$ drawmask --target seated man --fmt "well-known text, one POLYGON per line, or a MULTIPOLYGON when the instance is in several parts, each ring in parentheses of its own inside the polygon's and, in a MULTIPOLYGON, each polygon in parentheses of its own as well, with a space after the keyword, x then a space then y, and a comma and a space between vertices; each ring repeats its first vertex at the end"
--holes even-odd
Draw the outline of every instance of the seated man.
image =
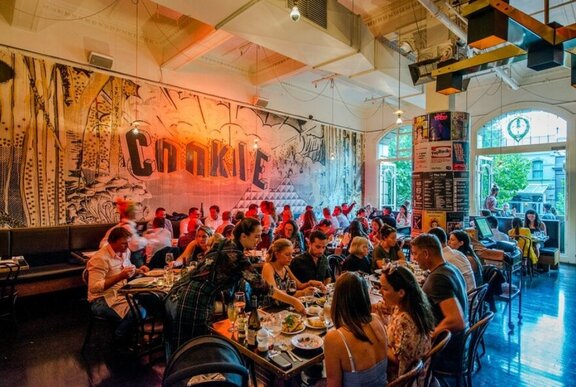
POLYGON ((141 273, 145 270, 137 269, 130 261, 130 251, 128 247, 131 236, 131 232, 122 227, 116 227, 109 232, 107 244, 91 257, 87 264, 88 282, 88 299, 93 314, 121 322, 116 329, 115 334, 117 338, 125 338, 134 319, 129 310, 129 306, 125 297, 117 294, 118 290, 126 284, 127 280, 136 273, 141 273))
POLYGON ((389 206, 384 206, 382 209, 382 214, 381 219, 384 224, 387 224, 392 227, 395 228, 397 227, 396 220, 393 215, 392 212, 392 208, 389 206))
POLYGON ((508 241, 510 240, 507 234, 506 234, 502 232, 498 229, 498 221, 496 217, 491 215, 486 218, 487 223, 490 227, 493 234, 492 239, 495 241, 508 241))
POLYGON ((219 206, 215 205, 211 205, 209 209, 209 216, 204 219, 204 225, 209 227, 210 228, 214 231, 215 230, 223 223, 223 219, 219 217, 220 211, 220 210, 219 206))
POLYGON ((307 252, 293 259, 290 265, 290 269, 297 279, 302 283, 306 283, 312 280, 320 281, 327 285, 331 280, 331 274, 327 259, 324 254, 328 240, 327 236, 320 231, 314 231, 310 233, 307 252))
POLYGON ((469 260, 462 252, 450 248, 447 244, 447 236, 444 230, 438 226, 429 230, 429 233, 436 236, 440 243, 442 248, 442 255, 445 260, 457 267, 457 268, 464 277, 466 286, 465 289, 466 292, 470 291, 476 288, 474 273, 469 260))
POLYGON ((170 232, 165 227, 165 218, 161 217, 156 217, 153 221, 152 229, 147 229, 144 235, 148 242, 145 249, 146 255, 146 259, 145 266, 151 269, 158 268, 162 268, 166 265, 165 258, 166 253, 171 252, 176 255, 180 252, 176 247, 173 251, 172 248, 172 241, 170 232))
POLYGON ((200 218, 200 210, 196 207, 191 207, 189 210, 189 217, 185 218, 180 221, 180 237, 186 234, 190 231, 194 231, 198 227, 202 225, 200 218))
POLYGON ((426 294, 431 304, 433 313, 437 323, 433 336, 445 329, 451 330, 452 338, 442 353, 437 369, 448 371, 454 371, 460 368, 456 365, 461 361, 461 348, 468 319, 467 315, 468 303, 464 278, 458 269, 444 259, 440 242, 436 236, 431 234, 421 234, 411 241, 411 256, 423 270, 431 270, 423 286, 423 290, 426 294))
MULTIPOLYGON (((166 218, 166 211, 164 208, 160 207, 155 210, 155 218, 159 217, 164 218, 164 224, 163 228, 167 229, 170 233, 172 239, 173 232, 173 228, 172 224, 170 220, 166 218)), ((147 230, 153 228, 153 223, 154 219, 150 220, 147 225, 147 230)))

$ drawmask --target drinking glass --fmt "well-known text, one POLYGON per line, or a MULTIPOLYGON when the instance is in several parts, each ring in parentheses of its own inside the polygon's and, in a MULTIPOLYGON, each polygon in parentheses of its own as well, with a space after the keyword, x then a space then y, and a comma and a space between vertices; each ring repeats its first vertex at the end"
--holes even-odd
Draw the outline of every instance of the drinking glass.
POLYGON ((234 303, 230 303, 227 307, 227 315, 228 319, 232 322, 232 326, 227 330, 230 332, 234 332, 238 330, 236 326, 236 322, 238 315, 236 307, 235 307, 234 303))
POLYGON ((165 259, 166 265, 170 265, 170 263, 174 261, 174 258, 173 253, 166 253, 165 255, 165 259))
POLYGON ((292 280, 289 280, 288 282, 287 293, 292 296, 296 293, 297 289, 296 284, 296 282, 292 280))
POLYGON ((324 305, 322 316, 324 320, 325 325, 327 328, 331 325, 332 321, 331 314, 331 302, 329 302, 328 299, 324 305))
POLYGON ((236 310, 236 313, 239 315, 244 313, 245 305, 246 307, 246 302, 245 293, 243 292, 236 292, 234 296, 234 301, 233 305, 236 310))
POLYGON ((169 287, 173 285, 174 279, 174 272, 170 266, 166 265, 164 268, 164 278, 165 286, 169 287))
POLYGON ((282 319, 278 316, 271 314, 265 318, 263 322, 263 326, 268 332, 270 337, 272 337, 273 347, 269 352, 272 356, 278 353, 277 348, 276 338, 281 334, 282 328, 282 319))

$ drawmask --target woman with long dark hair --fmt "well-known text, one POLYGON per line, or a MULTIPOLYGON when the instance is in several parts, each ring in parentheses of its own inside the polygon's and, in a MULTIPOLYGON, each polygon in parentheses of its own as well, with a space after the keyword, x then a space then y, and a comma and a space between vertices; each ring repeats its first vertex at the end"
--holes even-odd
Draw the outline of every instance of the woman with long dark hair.
POLYGON ((328 332, 325 339, 324 350, 328 386, 345 386, 380 387, 386 385, 387 351, 387 340, 385 327, 381 318, 371 312, 371 306, 367 282, 359 275, 353 272, 345 272, 336 281, 334 294, 331 306, 331 316, 336 329, 328 332))
POLYGON ((537 232, 542 232, 546 235, 546 226, 544 222, 542 222, 537 212, 532 209, 530 209, 525 212, 524 223, 524 227, 528 228, 532 233, 537 232))
POLYGON ((305 237, 307 237, 317 224, 317 220, 315 215, 312 209, 309 209, 304 212, 302 227, 301 225, 300 230, 305 237))
POLYGON ((420 358, 431 348, 431 335, 435 326, 435 320, 428 300, 411 271, 405 267, 393 262, 384 267, 380 278, 381 292, 386 306, 394 309, 387 325, 388 349, 388 381, 393 380, 408 371, 413 363, 420 358))
POLYGON ((293 245, 295 254, 299 254, 303 253, 305 249, 304 240, 301 232, 300 232, 296 223, 294 220, 287 220, 284 225, 280 233, 276 236, 276 240, 284 238, 290 240, 293 245))
POLYGON ((453 249, 462 252, 468 259, 471 265, 474 274, 476 286, 477 288, 483 284, 483 274, 482 263, 474 251, 471 244, 471 240, 467 232, 460 230, 455 230, 450 233, 450 236, 448 242, 448 246, 453 249))

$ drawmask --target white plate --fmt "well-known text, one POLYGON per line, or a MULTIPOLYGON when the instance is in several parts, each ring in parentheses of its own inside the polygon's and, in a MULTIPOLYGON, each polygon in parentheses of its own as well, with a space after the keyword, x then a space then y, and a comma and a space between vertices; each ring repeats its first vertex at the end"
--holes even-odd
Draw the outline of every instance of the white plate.
POLYGON ((144 277, 140 277, 132 280, 131 281, 127 283, 132 286, 134 285, 138 285, 145 286, 153 284, 156 280, 155 278, 144 277))
MULTIPOLYGON (((313 320, 318 320, 322 321, 317 317, 314 317, 310 318, 306 318, 304 321, 304 325, 308 328, 312 329, 321 330, 328 328, 330 328, 334 325, 333 324, 331 321, 327 327, 325 325, 321 327, 312 325, 309 321, 310 320, 315 319, 313 320)), ((323 324, 325 324, 324 321, 323 324)))
POLYGON ((159 277, 163 276, 164 272, 164 270, 162 269, 154 269, 145 273, 145 276, 150 277, 159 277))
POLYGON ((320 314, 323 310, 323 308, 319 306, 315 305, 313 305, 306 308, 306 314, 309 316, 316 316, 320 314))
POLYGON ((290 332, 284 331, 280 332, 287 335, 293 335, 301 333, 305 330, 305 326, 303 326, 302 329, 296 331, 290 332))
POLYGON ((317 335, 313 334, 304 333, 293 337, 291 340, 292 345, 297 348, 307 350, 312 350, 317 349, 323 346, 323 339, 317 335))

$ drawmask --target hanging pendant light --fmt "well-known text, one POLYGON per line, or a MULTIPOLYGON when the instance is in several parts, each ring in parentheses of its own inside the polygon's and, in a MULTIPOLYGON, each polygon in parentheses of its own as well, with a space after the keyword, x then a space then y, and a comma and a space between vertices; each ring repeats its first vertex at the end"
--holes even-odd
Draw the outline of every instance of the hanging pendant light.
POLYGON ((397 52, 398 50, 398 105, 397 110, 394 114, 397 116, 396 123, 398 126, 402 125, 403 121, 403 112, 401 109, 401 62, 400 41, 400 33, 398 33, 397 52))

